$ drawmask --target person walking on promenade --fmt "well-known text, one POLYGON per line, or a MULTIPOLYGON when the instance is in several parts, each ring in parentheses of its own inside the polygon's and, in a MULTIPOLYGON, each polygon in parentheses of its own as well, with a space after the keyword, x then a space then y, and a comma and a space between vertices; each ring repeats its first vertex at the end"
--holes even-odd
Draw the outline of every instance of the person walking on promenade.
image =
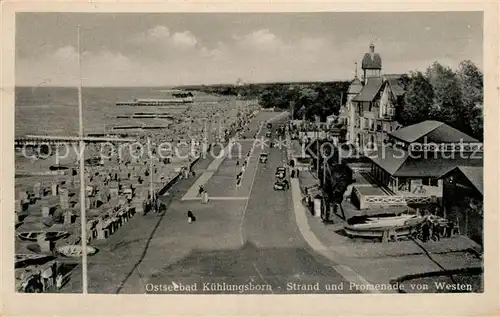
POLYGON ((237 160, 236 165, 237 166, 239 166, 239 160, 237 160))
POLYGON ((423 224, 421 229, 422 231, 422 240, 424 243, 427 242, 430 236, 430 227, 427 219, 423 224))
POLYGON ((201 196, 203 194, 204 190, 203 185, 200 185, 199 187, 198 196, 201 196))
POLYGON ((188 222, 189 223, 191 223, 195 221, 196 219, 192 211, 193 210, 189 210, 187 214, 188 222))
POLYGON ((209 200, 208 192, 207 191, 203 191, 202 197, 202 201, 204 204, 208 204, 209 200))

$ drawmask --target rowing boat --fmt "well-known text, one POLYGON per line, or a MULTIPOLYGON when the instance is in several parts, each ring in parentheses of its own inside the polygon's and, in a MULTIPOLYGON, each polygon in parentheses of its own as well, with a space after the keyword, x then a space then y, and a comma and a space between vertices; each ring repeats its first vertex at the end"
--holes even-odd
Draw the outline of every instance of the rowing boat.
POLYGON ((374 238, 378 238, 383 236, 384 232, 389 230, 394 232, 398 236, 404 236, 408 235, 426 219, 424 217, 415 215, 395 215, 393 216, 382 215, 378 216, 372 216, 354 217, 357 219, 349 219, 347 223, 344 227, 344 230, 347 235, 351 237, 374 238))
POLYGON ((45 235, 44 241, 45 240, 54 241, 68 236, 70 234, 66 231, 29 231, 25 232, 21 232, 16 235, 22 240, 35 242, 38 241, 39 236, 41 235, 45 235))
MULTIPOLYGON (((81 245, 68 245, 57 248, 57 252, 67 257, 81 257, 82 255, 82 249, 81 245)), ((91 246, 87 246, 87 255, 93 255, 97 253, 97 249, 91 246)))

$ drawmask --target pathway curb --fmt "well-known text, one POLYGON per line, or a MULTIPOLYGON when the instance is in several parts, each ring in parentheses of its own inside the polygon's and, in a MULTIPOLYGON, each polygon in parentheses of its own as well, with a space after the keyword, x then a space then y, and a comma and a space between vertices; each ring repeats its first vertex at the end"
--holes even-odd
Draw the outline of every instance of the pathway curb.
MULTIPOLYGON (((313 249, 331 261, 338 263, 338 259, 336 259, 334 254, 325 246, 320 241, 312 231, 309 226, 306 214, 306 211, 302 203, 299 180, 294 177, 291 181, 291 185, 295 216, 297 224, 302 235, 306 241, 311 247, 313 249)), ((340 263, 332 267, 350 283, 362 286, 363 292, 368 293, 377 294, 381 293, 375 289, 375 285, 372 284, 365 279, 359 274, 346 265, 340 263)))

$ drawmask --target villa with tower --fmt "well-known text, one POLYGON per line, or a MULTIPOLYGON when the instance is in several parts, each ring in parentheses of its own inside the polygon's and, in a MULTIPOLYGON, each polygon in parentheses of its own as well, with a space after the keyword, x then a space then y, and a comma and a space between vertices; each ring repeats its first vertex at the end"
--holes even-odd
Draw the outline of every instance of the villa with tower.
POLYGON ((411 206, 416 207, 433 206, 435 215, 448 219, 457 225, 459 232, 481 243, 482 239, 482 222, 481 203, 483 199, 483 144, 478 140, 440 121, 428 120, 404 127, 396 121, 396 114, 400 111, 404 111, 404 90, 399 81, 400 76, 382 74, 382 57, 375 50, 375 46, 371 44, 368 52, 363 57, 361 66, 362 74, 358 77, 357 62, 354 78, 348 87, 346 105, 342 107, 339 117, 346 129, 346 142, 356 146, 358 154, 362 154, 364 162, 355 162, 349 166, 353 171, 355 182, 342 205, 344 209, 355 207, 361 214, 391 212, 391 207, 411 206))
POLYGON ((351 82, 347 94, 347 101, 340 113, 340 119, 347 125, 346 140, 348 143, 355 144, 361 150, 367 147, 371 148, 375 144, 384 144, 387 140, 387 134, 395 130, 400 126, 396 119, 396 112, 398 108, 402 106, 404 91, 403 87, 398 83, 399 75, 382 75, 382 59, 380 55, 376 53, 374 44, 371 44, 368 52, 364 55, 361 66, 362 72, 362 79, 358 78, 358 68, 356 63, 354 79, 351 82))

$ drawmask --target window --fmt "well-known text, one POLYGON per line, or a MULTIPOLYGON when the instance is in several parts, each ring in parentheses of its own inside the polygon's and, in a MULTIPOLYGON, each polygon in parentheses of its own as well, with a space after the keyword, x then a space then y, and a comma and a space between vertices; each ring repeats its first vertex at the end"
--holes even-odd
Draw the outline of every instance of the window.
POLYGON ((430 185, 433 186, 437 187, 438 185, 438 179, 436 178, 431 178, 430 181, 430 185))
POLYGON ((429 186, 430 182, 429 178, 423 178, 422 181, 422 185, 424 185, 429 186))

